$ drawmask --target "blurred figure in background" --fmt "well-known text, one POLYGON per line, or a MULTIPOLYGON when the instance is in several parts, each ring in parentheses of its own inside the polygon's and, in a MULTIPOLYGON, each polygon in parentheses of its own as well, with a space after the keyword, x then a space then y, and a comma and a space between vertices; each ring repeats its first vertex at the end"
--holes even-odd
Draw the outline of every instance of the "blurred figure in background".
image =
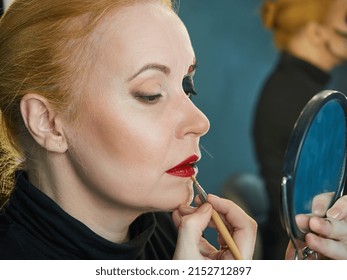
POLYGON ((279 53, 278 62, 263 85, 255 110, 253 130, 254 145, 261 175, 265 182, 270 201, 270 212, 267 225, 261 230, 264 242, 264 259, 281 259, 287 246, 288 238, 286 233, 281 224, 279 211, 280 207, 280 186, 283 160, 292 130, 300 113, 309 100, 317 93, 326 87, 330 77, 330 71, 347 60, 347 26, 346 22, 347 10, 347 0, 279 0, 277 1, 265 1, 262 6, 262 18, 264 26, 273 32, 274 41, 279 53))

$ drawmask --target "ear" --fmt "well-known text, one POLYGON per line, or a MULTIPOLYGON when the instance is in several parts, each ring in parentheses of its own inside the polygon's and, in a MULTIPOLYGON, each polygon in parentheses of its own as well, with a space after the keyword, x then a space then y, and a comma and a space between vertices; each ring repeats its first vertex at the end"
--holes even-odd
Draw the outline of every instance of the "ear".
POLYGON ((305 28, 305 34, 310 42, 314 45, 316 45, 325 44, 326 38, 326 27, 323 25, 315 21, 312 21, 308 23, 305 28))
POLYGON ((43 96, 36 94, 26 94, 22 99, 20 105, 21 114, 26 127, 34 139, 38 144, 44 148, 49 151, 58 153, 62 153, 66 152, 68 147, 67 142, 65 136, 63 132, 63 123, 50 106, 48 102, 43 96))

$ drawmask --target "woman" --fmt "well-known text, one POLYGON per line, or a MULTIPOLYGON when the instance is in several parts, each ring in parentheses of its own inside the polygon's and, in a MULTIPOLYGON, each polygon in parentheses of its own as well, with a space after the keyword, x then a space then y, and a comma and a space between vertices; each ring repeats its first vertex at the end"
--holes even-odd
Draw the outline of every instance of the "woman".
POLYGON ((129 0, 125 1, 105 0, 22 0, 14 2, 2 19, 0 26, 0 56, 2 60, 0 91, 3 133, 1 140, 3 152, 2 161, 3 190, 11 193, 0 215, 0 259, 233 259, 223 239, 219 238, 221 250, 214 249, 201 235, 211 220, 212 207, 221 214, 244 258, 252 258, 255 241, 256 223, 231 201, 208 195, 208 202, 202 205, 196 198, 197 208, 189 207, 193 194, 191 176, 196 174, 195 165, 200 158, 199 139, 209 128, 208 119, 194 106, 189 97, 194 94, 193 77, 196 67, 195 57, 187 31, 177 15, 173 12, 169 0, 129 0))
MULTIPOLYGON (((194 166, 200 158, 199 139, 209 129, 209 122, 203 113, 195 107, 190 98, 194 93, 193 78, 196 66, 195 57, 187 31, 172 9, 170 1, 160 0, 98 1, 90 0, 24 0, 14 2, 2 19, 0 26, 1 58, 2 62, 0 94, 3 125, 8 139, 2 147, 12 158, 12 170, 17 170, 15 177, 16 186, 0 217, 0 258, 21 259, 168 259, 233 258, 229 251, 217 250, 206 242, 201 236, 211 218, 212 206, 224 216, 232 231, 235 240, 244 258, 251 258, 254 244, 256 223, 240 209, 229 201, 215 197, 192 213, 185 210, 192 201, 193 193, 191 177, 196 171, 194 166), (169 212, 175 210, 174 218, 178 231, 169 212)), ((6 171, 8 181, 13 181, 13 172, 6 171)), ((11 183, 4 185, 11 192, 11 183)))
POLYGON ((330 70, 347 60, 347 26, 345 18, 347 11, 347 2, 343 0, 277 0, 275 1, 264 1, 262 8, 262 19, 265 27, 269 29, 273 34, 274 41, 279 52, 278 62, 264 83, 259 96, 255 111, 253 127, 253 136, 256 156, 259 164, 260 173, 265 182, 271 203, 268 227, 263 230, 264 246, 266 250, 264 258, 269 259, 281 259, 286 249, 287 243, 280 219, 279 212, 280 183, 282 174, 283 160, 290 136, 295 123, 304 107, 313 96, 326 87, 330 77, 330 70))

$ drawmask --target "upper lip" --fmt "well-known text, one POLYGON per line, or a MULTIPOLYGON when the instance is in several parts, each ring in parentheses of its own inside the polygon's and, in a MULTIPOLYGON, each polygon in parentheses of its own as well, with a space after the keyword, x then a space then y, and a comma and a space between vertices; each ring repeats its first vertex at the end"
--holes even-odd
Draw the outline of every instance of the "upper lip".
POLYGON ((181 167, 181 166, 190 165, 196 164, 196 163, 199 159, 199 158, 196 154, 192 155, 187 158, 180 163, 170 169, 168 170, 170 170, 181 167))

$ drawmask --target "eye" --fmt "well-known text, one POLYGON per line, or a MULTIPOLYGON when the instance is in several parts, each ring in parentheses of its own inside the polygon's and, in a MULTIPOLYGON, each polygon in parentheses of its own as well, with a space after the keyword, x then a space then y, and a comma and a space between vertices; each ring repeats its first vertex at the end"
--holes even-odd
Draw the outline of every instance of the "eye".
POLYGON ((185 76, 182 82, 182 86, 184 91, 189 98, 191 98, 193 94, 194 95, 197 95, 197 92, 195 90, 194 83, 192 75, 189 75, 185 76))
POLYGON ((147 104, 155 104, 159 101, 162 96, 163 95, 159 93, 157 94, 153 94, 141 92, 137 92, 135 95, 135 98, 139 100, 141 102, 147 104))

